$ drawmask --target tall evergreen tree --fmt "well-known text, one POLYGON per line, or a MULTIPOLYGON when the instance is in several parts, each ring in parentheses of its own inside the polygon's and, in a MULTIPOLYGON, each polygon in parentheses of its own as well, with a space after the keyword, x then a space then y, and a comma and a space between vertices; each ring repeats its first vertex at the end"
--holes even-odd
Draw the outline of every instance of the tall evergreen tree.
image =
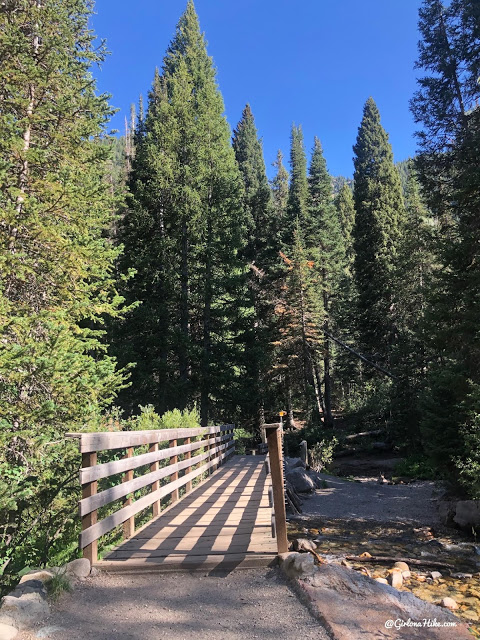
POLYGON ((443 471, 461 480, 467 490, 475 497, 479 497, 480 444, 478 440, 478 426, 480 378, 478 374, 480 363, 478 324, 480 273, 478 266, 478 249, 480 241, 478 217, 480 183, 480 111, 478 107, 480 88, 478 84, 480 52, 478 3, 473 0, 456 0, 446 5, 438 0, 425 0, 420 11, 419 29, 422 36, 417 66, 427 73, 419 82, 419 89, 412 102, 413 114, 423 128, 419 135, 421 150, 417 166, 428 204, 440 224, 437 247, 439 267, 434 274, 433 289, 427 313, 435 358, 431 358, 423 404, 422 431, 427 450, 443 471))
POLYGON ((276 159, 273 165, 276 169, 276 173, 270 184, 272 195, 272 202, 273 206, 275 223, 273 232, 277 242, 284 246, 286 237, 285 232, 285 227, 287 219, 287 215, 289 188, 289 176, 288 172, 283 164, 283 155, 280 149, 278 150, 276 159))
POLYGON ((132 315, 124 330, 130 335, 136 335, 133 353, 128 356, 138 363, 132 384, 138 376, 151 400, 162 410, 176 406, 183 407, 199 401, 202 423, 207 425, 215 398, 219 419, 224 411, 232 415, 236 403, 234 390, 238 387, 238 330, 242 307, 235 298, 244 286, 245 270, 241 267, 239 253, 248 221, 242 205, 242 181, 230 143, 229 127, 223 115, 224 104, 216 83, 214 66, 208 54, 193 3, 189 1, 165 56, 162 74, 156 75, 141 133, 137 138, 131 181, 132 201, 124 221, 125 265, 137 269, 138 273, 128 295, 144 302, 132 315))
POLYGON ((336 196, 334 201, 338 214, 343 235, 346 253, 350 267, 353 264, 354 255, 353 240, 353 231, 355 220, 355 209, 352 191, 347 184, 344 184, 336 196))
MULTIPOLYGON (((311 247, 311 255, 314 261, 316 269, 319 275, 320 288, 319 294, 323 307, 323 330, 330 333, 334 323, 332 315, 332 301, 338 293, 345 267, 345 248, 338 213, 333 201, 332 181, 328 172, 320 140, 315 137, 308 178, 309 190, 309 211, 307 233, 308 240, 307 245, 311 247)), ((324 390, 324 418, 327 426, 333 426, 332 409, 332 382, 331 378, 332 354, 329 338, 324 335, 323 358, 324 390)))
POLYGON ((265 392, 266 378, 271 355, 272 307, 269 292, 272 276, 272 266, 277 262, 279 248, 275 232, 272 199, 265 168, 261 143, 258 136, 251 108, 247 105, 242 114, 242 118, 234 132, 233 143, 236 158, 244 183, 244 205, 246 209, 246 218, 250 225, 247 243, 242 253, 250 268, 249 284, 250 304, 254 312, 249 316, 250 322, 246 337, 246 370, 249 383, 244 395, 245 407, 242 413, 246 419, 250 408, 254 408, 254 423, 258 431, 264 423, 265 392))
POLYGON ((285 244, 293 247, 293 236, 298 220, 300 224, 300 228, 304 230, 308 217, 308 196, 307 163, 302 128, 293 124, 291 132, 290 165, 291 169, 289 191, 287 209, 287 219, 285 227, 285 244))
POLYGON ((353 230, 355 254, 355 276, 358 293, 358 325, 363 348, 370 358, 388 363, 388 351, 393 339, 392 312, 393 293, 392 282, 401 225, 404 215, 404 208, 399 177, 393 162, 393 156, 387 134, 381 125, 379 112, 373 99, 369 98, 366 103, 354 150, 354 177, 355 225, 353 230))
POLYGON ((118 315, 122 300, 115 291, 113 265, 119 251, 106 239, 115 204, 107 177, 110 145, 99 143, 112 112, 104 95, 97 95, 89 68, 105 59, 103 46, 98 47, 89 25, 92 5, 85 0, 4 2, 0 11, 0 426, 0 549, 2 574, 9 562, 13 572, 22 569, 21 558, 35 564, 47 561, 55 546, 52 541, 68 532, 73 536, 72 513, 77 496, 75 491, 78 460, 76 452, 64 443, 65 432, 96 428, 100 409, 110 403, 124 378, 106 352, 103 339, 105 317, 118 315))

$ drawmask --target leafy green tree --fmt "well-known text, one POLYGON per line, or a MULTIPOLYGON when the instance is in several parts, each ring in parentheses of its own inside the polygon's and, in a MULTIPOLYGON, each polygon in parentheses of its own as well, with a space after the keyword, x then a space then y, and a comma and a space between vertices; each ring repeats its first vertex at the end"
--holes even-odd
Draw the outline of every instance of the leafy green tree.
POLYGON ((3 2, 0 14, 0 324, 0 542, 3 571, 21 569, 23 564, 45 562, 65 546, 64 553, 71 554, 75 519, 77 454, 64 440, 65 432, 96 428, 100 409, 112 401, 124 378, 103 343, 105 318, 118 315, 123 300, 115 291, 114 263, 120 251, 109 242, 106 232, 112 221, 114 201, 108 179, 109 145, 99 143, 112 112, 105 95, 97 95, 89 68, 105 59, 103 44, 99 47, 89 26, 91 3, 82 0, 3 2))
POLYGON ((214 67, 207 51, 194 6, 190 0, 167 50, 161 75, 156 73, 145 119, 137 136, 130 183, 132 201, 124 220, 125 266, 135 268, 138 275, 128 291, 128 297, 142 302, 125 324, 125 335, 136 337, 127 356, 138 364, 133 378, 161 411, 200 403, 201 423, 206 425, 210 417, 231 416, 236 404, 241 372, 238 368, 241 326, 240 317, 246 312, 237 298, 245 288, 245 270, 239 260, 246 230, 251 224, 242 205, 243 184, 230 143, 230 131, 224 116, 224 104, 216 83, 214 67))
POLYGON ((393 338, 392 313, 393 292, 392 287, 399 237, 404 211, 399 175, 393 163, 393 155, 387 134, 381 125, 379 112, 373 99, 369 98, 366 103, 354 150, 354 196, 356 216, 353 231, 355 255, 355 278, 358 295, 358 325, 362 346, 369 358, 387 363, 393 338))

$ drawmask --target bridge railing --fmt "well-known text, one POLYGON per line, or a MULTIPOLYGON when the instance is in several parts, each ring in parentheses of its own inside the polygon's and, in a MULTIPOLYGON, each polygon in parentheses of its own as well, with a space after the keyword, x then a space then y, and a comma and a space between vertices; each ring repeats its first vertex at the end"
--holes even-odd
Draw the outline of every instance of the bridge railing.
POLYGON ((170 495, 170 505, 179 499, 179 490, 184 486, 184 493, 191 492, 194 479, 207 472, 211 474, 234 453, 233 424, 203 428, 168 429, 145 431, 116 432, 72 433, 66 437, 77 439, 82 457, 80 476, 82 495, 79 505, 82 527, 79 544, 84 556, 94 563, 98 560, 98 539, 123 523, 123 539, 133 537, 135 530, 135 515, 152 506, 152 517, 160 516, 162 499, 170 495), (113 512, 99 520, 97 510, 120 500, 113 512), (112 452, 109 457, 123 455, 120 459, 98 462, 98 452, 112 452), (98 481, 109 478, 108 487, 98 492, 98 481), (135 493, 140 491, 142 495, 135 500, 135 493))

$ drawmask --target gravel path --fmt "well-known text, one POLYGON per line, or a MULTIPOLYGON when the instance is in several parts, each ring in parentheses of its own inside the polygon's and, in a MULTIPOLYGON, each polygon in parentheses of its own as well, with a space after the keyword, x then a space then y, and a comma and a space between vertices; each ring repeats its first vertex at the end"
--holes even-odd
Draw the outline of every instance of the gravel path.
POLYGON ((326 474, 319 474, 326 483, 327 487, 316 491, 303 505, 304 515, 319 515, 326 518, 339 519, 373 520, 379 522, 409 522, 427 526, 434 526, 440 524, 437 512, 437 503, 438 495, 433 482, 417 482, 406 485, 381 485, 375 479, 365 482, 350 481, 326 474))
POLYGON ((223 576, 209 576, 201 573, 187 574, 100 575, 87 580, 70 595, 65 595, 50 617, 34 635, 22 633, 16 640, 32 640, 40 637, 63 640, 249 640, 253 638, 283 640, 328 640, 328 636, 319 622, 313 619, 291 590, 279 570, 258 568, 254 570, 238 570, 223 576))

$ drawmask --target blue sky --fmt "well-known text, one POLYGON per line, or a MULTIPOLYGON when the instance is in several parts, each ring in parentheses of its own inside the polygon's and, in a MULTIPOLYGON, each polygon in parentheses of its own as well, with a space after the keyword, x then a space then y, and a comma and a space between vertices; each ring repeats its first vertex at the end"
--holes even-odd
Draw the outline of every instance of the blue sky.
MULTIPOLYGON (((288 161, 291 122, 302 125, 308 154, 316 134, 321 139, 330 172, 334 175, 352 176, 353 172, 352 152, 365 101, 371 95, 379 106, 383 125, 389 133, 396 161, 414 155, 416 145, 413 135, 415 128, 408 104, 415 89, 414 61, 417 55, 417 23, 419 0, 241 0, 196 0, 195 4, 208 44, 208 50, 218 70, 218 80, 225 102, 227 118, 233 130, 240 118, 244 104, 250 102, 263 143, 267 170, 270 176, 277 149, 281 148, 288 161)), ((98 36, 106 39, 111 54, 100 70, 95 70, 99 89, 112 94, 111 103, 121 110, 113 119, 112 126, 123 131, 123 122, 132 102, 137 102, 140 92, 145 97, 150 87, 155 67, 161 66, 164 53, 186 4, 185 0, 97 0, 93 26, 98 36)))

